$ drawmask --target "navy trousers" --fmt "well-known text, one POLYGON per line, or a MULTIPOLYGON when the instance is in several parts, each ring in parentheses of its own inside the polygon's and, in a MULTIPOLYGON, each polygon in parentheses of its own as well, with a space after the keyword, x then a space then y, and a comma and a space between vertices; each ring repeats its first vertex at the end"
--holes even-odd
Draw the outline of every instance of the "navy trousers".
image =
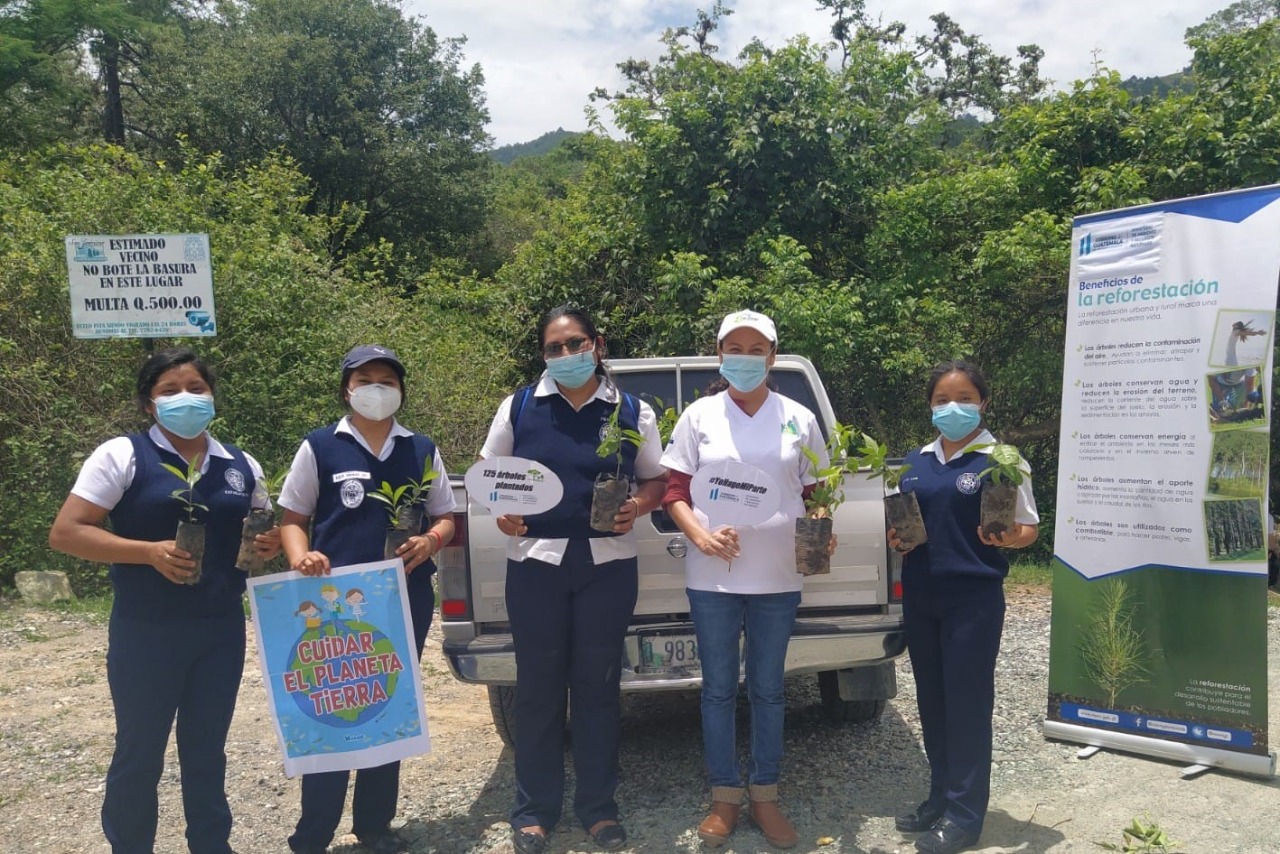
POLYGON ((158 814, 157 787, 164 768, 164 756, 176 716, 176 734, 188 847, 193 854, 228 854, 232 819, 225 792, 225 742, 233 714, 244 663, 246 620, 239 611, 222 617, 156 622, 111 616, 106 668, 116 719, 115 749, 107 776, 101 823, 114 854, 153 854, 158 814))
POLYGON ((619 817, 616 799, 620 729, 620 683, 623 642, 638 596, 637 560, 633 558, 593 565, 587 540, 571 540, 561 566, 530 559, 521 562, 507 561, 506 604, 514 641, 517 669, 515 737, 516 798, 510 821, 514 828, 538 825, 550 830, 561 818, 565 779, 564 733, 568 706, 576 784, 573 812, 584 828, 619 817))
MULTIPOLYGON (((341 819, 351 772, 344 770, 303 775, 301 786, 301 817, 288 841, 291 847, 327 847, 334 837, 341 819)), ((398 761, 371 768, 360 769, 355 772, 352 831, 358 837, 364 839, 385 833, 396 813, 400 765, 398 761)), ((407 589, 417 654, 420 658, 434 613, 435 599, 429 576, 425 572, 420 579, 414 579, 411 573, 407 589)))
POLYGON ((907 643, 917 689, 917 702, 931 777, 929 803, 966 830, 980 834, 989 803, 995 666, 1002 632, 1005 609, 1002 579, 905 573, 904 578, 904 618, 907 643))

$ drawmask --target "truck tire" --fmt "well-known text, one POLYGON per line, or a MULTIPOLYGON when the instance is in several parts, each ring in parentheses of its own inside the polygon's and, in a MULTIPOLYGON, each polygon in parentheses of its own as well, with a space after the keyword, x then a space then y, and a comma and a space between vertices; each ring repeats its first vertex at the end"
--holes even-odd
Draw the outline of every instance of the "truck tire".
POLYGON ((879 719, 885 710, 887 701, 883 699, 844 700, 840 697, 838 675, 837 671, 822 671, 817 674, 820 695, 824 711, 829 720, 838 723, 863 723, 872 722, 879 719))
POLYGON ((498 686, 488 686, 489 705, 496 732, 507 747, 514 747, 515 739, 515 686, 496 685, 498 686))

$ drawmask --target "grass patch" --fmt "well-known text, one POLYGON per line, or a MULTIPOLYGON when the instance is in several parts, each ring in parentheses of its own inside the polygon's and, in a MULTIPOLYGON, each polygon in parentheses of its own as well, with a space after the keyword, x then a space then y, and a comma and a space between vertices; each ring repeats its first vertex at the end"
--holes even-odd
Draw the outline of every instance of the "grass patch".
POLYGON ((1007 579, 1007 583, 1016 587, 1037 588, 1048 590, 1052 589, 1053 574, 1051 565, 1045 563, 1023 562, 1018 562, 1011 565, 1007 579))
POLYGON ((50 610, 58 613, 82 617, 93 623, 104 623, 108 621, 110 614, 113 600, 111 594, 98 594, 70 600, 59 601, 46 606, 50 610))

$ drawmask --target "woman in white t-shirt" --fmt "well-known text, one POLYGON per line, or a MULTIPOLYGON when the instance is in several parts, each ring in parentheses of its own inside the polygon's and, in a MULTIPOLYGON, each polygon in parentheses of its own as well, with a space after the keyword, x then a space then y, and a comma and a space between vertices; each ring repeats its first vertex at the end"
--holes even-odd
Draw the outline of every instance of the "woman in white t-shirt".
POLYGON ((828 459, 817 418, 807 408, 769 389, 765 378, 777 355, 777 334, 772 320, 754 311, 739 311, 724 318, 716 342, 728 390, 696 400, 683 410, 661 462, 670 471, 664 506, 693 546, 686 558, 687 590, 702 666, 702 719, 705 760, 712 789, 712 808, 697 833, 710 846, 723 845, 736 825, 744 792, 735 743, 734 717, 740 670, 739 645, 745 629, 745 662, 751 713, 751 760, 748 774, 750 813, 770 844, 786 849, 798 843, 797 832, 777 807, 777 787, 783 740, 784 697, 783 682, 786 652, 800 599, 803 577, 795 571, 794 520, 804 515, 804 491, 815 483, 801 447, 809 447, 826 467, 828 459), (690 478, 700 469, 726 460, 748 464, 767 472, 779 486, 783 501, 772 518, 748 528, 710 528, 708 518, 690 495, 690 478))

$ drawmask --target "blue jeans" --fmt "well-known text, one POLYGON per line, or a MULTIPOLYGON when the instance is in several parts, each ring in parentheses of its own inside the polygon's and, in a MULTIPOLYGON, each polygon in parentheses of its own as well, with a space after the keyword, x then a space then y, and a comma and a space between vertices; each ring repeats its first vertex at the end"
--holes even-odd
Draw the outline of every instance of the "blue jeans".
POLYGON ((740 663, 740 640, 745 629, 745 670, 751 714, 751 758, 748 781, 756 785, 771 785, 778 781, 782 752, 785 703, 783 679, 787 649, 801 595, 799 591, 771 594, 737 594, 687 589, 702 668, 701 710, 705 761, 711 786, 742 786, 735 736, 735 707, 742 667, 740 663))

